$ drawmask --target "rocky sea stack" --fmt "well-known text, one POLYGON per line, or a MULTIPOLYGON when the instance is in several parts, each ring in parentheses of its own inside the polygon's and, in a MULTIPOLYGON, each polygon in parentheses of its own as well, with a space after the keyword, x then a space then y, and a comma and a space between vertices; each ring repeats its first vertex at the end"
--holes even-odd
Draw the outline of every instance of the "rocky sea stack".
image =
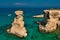
POLYGON ((44 10, 44 14, 43 15, 45 16, 38 16, 40 15, 34 16, 38 18, 37 16, 42 17, 44 17, 46 20, 47 21, 45 25, 41 25, 45 23, 43 22, 36 22, 39 23, 39 30, 46 32, 51 32, 55 31, 60 24, 60 10, 56 10, 54 9, 52 10, 44 10))
POLYGON ((13 24, 12 22, 12 27, 8 29, 7 28, 7 32, 18 36, 21 37, 26 37, 27 35, 27 31, 25 27, 24 26, 23 15, 23 11, 17 10, 19 11, 15 11, 16 16, 17 15, 14 19, 13 24))

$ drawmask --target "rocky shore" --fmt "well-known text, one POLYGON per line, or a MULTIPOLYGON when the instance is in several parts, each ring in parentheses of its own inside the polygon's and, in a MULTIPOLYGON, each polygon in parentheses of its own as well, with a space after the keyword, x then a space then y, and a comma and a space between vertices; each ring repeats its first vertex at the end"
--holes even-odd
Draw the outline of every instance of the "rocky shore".
POLYGON ((23 15, 23 11, 17 10, 19 11, 15 11, 16 16, 17 15, 14 19, 13 24, 12 22, 12 27, 8 29, 7 28, 7 32, 18 36, 21 37, 26 37, 27 35, 27 31, 25 27, 24 26, 23 15))

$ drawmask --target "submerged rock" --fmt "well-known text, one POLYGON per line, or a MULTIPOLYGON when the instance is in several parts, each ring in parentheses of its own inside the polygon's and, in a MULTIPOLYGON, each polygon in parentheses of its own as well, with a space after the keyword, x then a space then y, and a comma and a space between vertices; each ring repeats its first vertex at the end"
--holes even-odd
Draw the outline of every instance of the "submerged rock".
POLYGON ((12 22, 12 27, 9 29, 7 29, 7 32, 18 36, 21 37, 26 37, 27 35, 27 31, 25 27, 24 26, 23 16, 21 15, 23 15, 23 11, 18 11, 20 10, 16 11, 15 10, 15 15, 16 13, 17 17, 15 17, 13 23, 12 22))
POLYGON ((11 14, 8 14, 8 16, 11 16, 11 14))

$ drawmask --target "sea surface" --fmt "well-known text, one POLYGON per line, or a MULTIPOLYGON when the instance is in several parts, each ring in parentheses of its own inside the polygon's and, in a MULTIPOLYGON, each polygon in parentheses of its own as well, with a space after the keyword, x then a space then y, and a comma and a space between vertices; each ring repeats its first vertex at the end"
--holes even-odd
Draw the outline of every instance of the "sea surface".
POLYGON ((43 10, 47 9, 49 8, 0 8, 0 40, 58 40, 58 38, 57 38, 55 33, 41 33, 43 32, 39 31, 38 24, 35 22, 39 21, 43 21, 45 19, 41 18, 34 18, 31 16, 43 14, 43 10), (9 34, 6 32, 6 29, 11 27, 11 25, 13 22, 15 16, 16 16, 14 12, 17 10, 22 10, 24 12, 24 16, 22 17, 24 17, 25 27, 28 32, 28 36, 25 38, 21 38, 15 35, 9 34), (7 15, 12 14, 9 16, 7 15))

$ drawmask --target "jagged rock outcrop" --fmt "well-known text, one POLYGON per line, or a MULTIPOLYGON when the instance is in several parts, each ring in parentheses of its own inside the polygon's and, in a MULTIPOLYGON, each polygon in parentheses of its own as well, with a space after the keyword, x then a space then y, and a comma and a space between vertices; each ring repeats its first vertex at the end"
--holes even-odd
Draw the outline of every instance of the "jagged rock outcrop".
POLYGON ((51 32, 56 30, 58 24, 59 27, 60 23, 60 10, 44 10, 45 14, 44 12, 44 18, 45 18, 47 22, 46 25, 42 25, 40 21, 39 25, 39 30, 47 32, 51 32))
POLYGON ((14 12, 16 13, 14 14, 18 15, 14 18, 13 24, 12 22, 12 27, 8 29, 7 28, 7 32, 18 36, 21 37, 26 37, 27 35, 27 31, 25 27, 24 26, 23 15, 23 11, 18 11, 20 10, 14 12))

